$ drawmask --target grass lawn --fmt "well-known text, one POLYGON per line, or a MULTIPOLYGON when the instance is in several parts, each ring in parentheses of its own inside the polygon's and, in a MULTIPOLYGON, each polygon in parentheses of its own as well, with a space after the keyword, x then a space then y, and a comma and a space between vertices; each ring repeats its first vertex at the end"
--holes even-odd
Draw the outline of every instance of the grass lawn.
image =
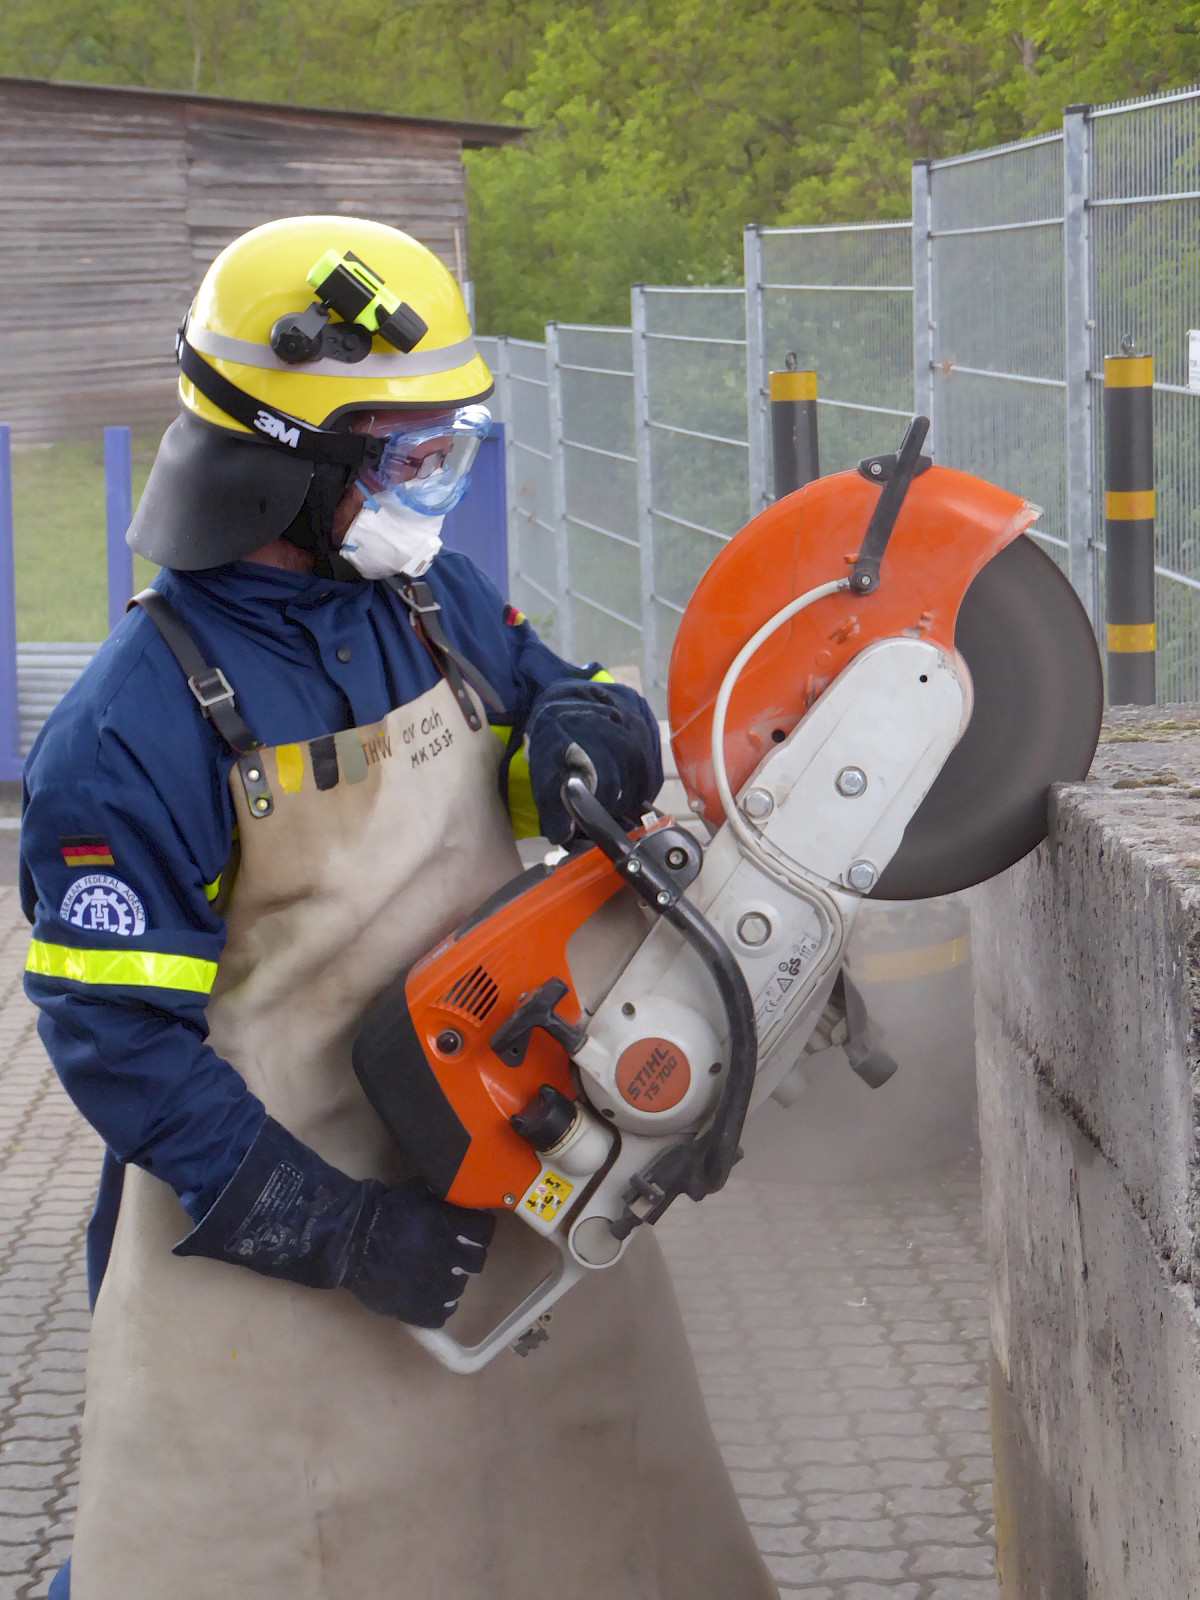
MULTIPOLYGON (((98 428, 94 435, 52 447, 13 450, 13 469, 17 630, 19 641, 101 641, 108 633, 103 432, 98 428)), ((144 487, 158 442, 157 434, 133 439, 133 484, 135 505, 144 487)), ((134 562, 135 591, 147 585, 159 569, 136 556, 134 562)))

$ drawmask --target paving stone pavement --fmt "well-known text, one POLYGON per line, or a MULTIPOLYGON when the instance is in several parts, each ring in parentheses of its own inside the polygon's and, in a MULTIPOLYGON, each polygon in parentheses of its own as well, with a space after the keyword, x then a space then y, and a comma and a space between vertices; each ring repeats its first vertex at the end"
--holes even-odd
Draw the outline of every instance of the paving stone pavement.
MULTIPOLYGON (((658 1230, 673 1270, 713 1422, 754 1533, 786 1600, 996 1600, 985 1369, 987 1341, 977 1162, 967 1160, 944 1172, 882 1183, 800 1184, 734 1176, 724 1194, 700 1208, 681 1201, 658 1230)), ((87 1320, 83 1267, 84 1229, 99 1169, 100 1144, 63 1095, 44 1056, 19 982, 28 936, 12 889, 0 889, 0 1600, 40 1600, 70 1547, 87 1320)))
POLYGON ((941 1172, 877 1183, 802 1184, 732 1178, 725 1192, 700 1206, 679 1203, 660 1226, 715 1431, 756 1538, 786 1600, 996 1600, 991 1454, 986 1385, 988 1338, 977 1157, 941 1172))

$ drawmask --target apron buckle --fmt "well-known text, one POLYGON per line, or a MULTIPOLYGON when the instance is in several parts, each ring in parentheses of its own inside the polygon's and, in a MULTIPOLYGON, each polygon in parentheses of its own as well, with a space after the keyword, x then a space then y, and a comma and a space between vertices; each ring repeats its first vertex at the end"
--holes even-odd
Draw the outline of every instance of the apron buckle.
POLYGON ((265 766, 261 753, 252 752, 239 755, 237 763, 247 797, 250 813, 253 817, 264 818, 272 814, 274 808, 273 797, 265 776, 265 766))

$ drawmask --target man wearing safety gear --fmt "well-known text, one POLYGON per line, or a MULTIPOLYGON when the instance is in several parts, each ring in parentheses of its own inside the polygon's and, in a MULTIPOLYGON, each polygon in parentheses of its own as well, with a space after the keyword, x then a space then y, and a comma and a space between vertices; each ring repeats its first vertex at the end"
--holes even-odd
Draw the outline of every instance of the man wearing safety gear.
POLYGON ((756 1600, 776 1593, 743 1522, 709 1429, 662 1261, 651 1238, 563 1301, 549 1341, 526 1361, 508 1353, 471 1378, 444 1371, 396 1323, 437 1326, 491 1284, 513 1287, 531 1230, 441 1201, 410 1175, 354 1079, 349 1051, 360 1017, 392 979, 519 870, 513 825, 568 836, 558 790, 569 766, 591 771, 601 800, 630 826, 662 781, 655 720, 634 692, 560 660, 464 557, 438 551, 440 519, 465 490, 491 387, 452 277, 404 233, 352 218, 288 218, 237 239, 210 268, 179 338, 181 415, 166 434, 128 537, 163 569, 49 720, 28 760, 20 890, 35 931, 26 975, 43 1039, 68 1092, 108 1145, 87 1254, 94 1307, 74 1554, 50 1592, 80 1600, 516 1600, 538 1585, 562 1600, 756 1600))

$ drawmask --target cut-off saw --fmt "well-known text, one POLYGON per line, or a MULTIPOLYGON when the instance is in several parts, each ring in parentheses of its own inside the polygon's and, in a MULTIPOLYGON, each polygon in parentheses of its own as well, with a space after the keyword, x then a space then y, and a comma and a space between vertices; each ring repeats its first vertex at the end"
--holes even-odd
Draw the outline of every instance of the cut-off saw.
POLYGON ((746 1115, 774 1092, 783 1100, 807 1044, 839 1038, 860 1076, 879 1084, 893 1065, 869 1039, 861 999, 840 969, 862 898, 915 899, 955 892, 1005 870, 1045 837, 1049 784, 1084 778, 1098 742, 1103 696, 1099 655, 1087 615, 1059 568, 1024 535, 1040 511, 1020 497, 921 456, 928 421, 916 418, 898 452, 812 483, 767 508, 730 541, 702 578, 681 620, 669 669, 668 714, 676 765, 691 807, 685 824, 652 812, 629 834, 600 806, 582 777, 568 777, 563 792, 577 840, 557 865, 531 867, 396 981, 369 1012, 354 1047, 354 1066, 367 1095, 411 1164, 436 1194, 462 1205, 511 1212, 554 1247, 552 1270, 478 1342, 462 1344, 445 1330, 411 1330, 436 1359, 455 1371, 474 1372, 510 1345, 525 1354, 546 1335, 549 1309, 583 1275, 613 1266, 639 1228, 655 1223, 681 1194, 698 1201, 723 1187, 737 1158, 746 1115))

